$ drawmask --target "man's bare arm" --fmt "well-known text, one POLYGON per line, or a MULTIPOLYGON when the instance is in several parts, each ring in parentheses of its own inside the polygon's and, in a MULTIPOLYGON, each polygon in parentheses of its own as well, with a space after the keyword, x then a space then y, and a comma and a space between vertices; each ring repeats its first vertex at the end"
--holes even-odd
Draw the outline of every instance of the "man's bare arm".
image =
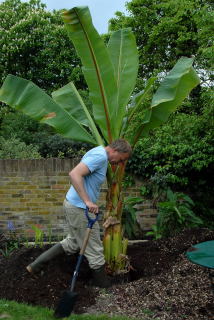
POLYGON ((89 211, 94 213, 98 213, 98 206, 90 200, 90 199, 84 187, 84 185, 83 180, 86 175, 90 174, 90 172, 88 168, 84 163, 80 162, 69 174, 73 186, 81 198, 89 209, 89 211))

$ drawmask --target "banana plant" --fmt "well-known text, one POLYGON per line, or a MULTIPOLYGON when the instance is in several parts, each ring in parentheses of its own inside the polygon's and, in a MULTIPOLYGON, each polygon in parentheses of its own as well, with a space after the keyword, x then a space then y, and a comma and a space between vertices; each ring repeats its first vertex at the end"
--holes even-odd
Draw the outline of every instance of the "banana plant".
MULTIPOLYGON (((69 36, 82 62, 82 68, 89 90, 89 96, 93 105, 93 116, 88 111, 80 95, 72 82, 53 92, 51 97, 32 82, 13 75, 8 75, 0 90, 0 100, 35 119, 54 127, 57 132, 70 139, 90 143, 94 145, 106 145, 119 138, 124 138, 128 140, 133 148, 139 139, 144 137, 154 128, 164 123, 188 95, 193 88, 199 84, 199 79, 192 66, 194 59, 184 57, 180 59, 160 84, 151 101, 151 105, 145 108, 144 101, 154 84, 155 79, 149 79, 144 90, 133 96, 138 70, 138 52, 134 35, 129 28, 119 30, 111 34, 107 46, 94 27, 88 7, 75 7, 70 10, 64 12, 62 16, 69 36), (134 132, 128 129, 133 119, 139 112, 143 113, 142 122, 134 132)), ((122 181, 124 176, 126 164, 116 166, 114 165, 108 167, 107 180, 108 188, 106 213, 104 218, 106 227, 103 241, 106 261, 111 272, 117 273, 128 269, 129 265, 126 253, 128 240, 123 238, 123 232, 121 222, 123 205, 122 190, 122 181)))

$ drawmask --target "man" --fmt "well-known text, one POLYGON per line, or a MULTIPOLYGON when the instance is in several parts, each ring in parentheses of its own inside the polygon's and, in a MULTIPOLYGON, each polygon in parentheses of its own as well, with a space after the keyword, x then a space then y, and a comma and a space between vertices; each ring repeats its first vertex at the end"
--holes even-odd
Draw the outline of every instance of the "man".
MULTIPOLYGON (((76 253, 80 250, 85 233, 87 223, 87 219, 84 214, 86 207, 88 208, 90 217, 94 218, 94 214, 99 214, 99 208, 96 203, 99 196, 101 185, 105 181, 108 163, 108 161, 113 165, 125 162, 130 156, 132 151, 131 147, 127 141, 123 139, 117 139, 106 147, 100 146, 94 148, 88 151, 83 157, 80 162, 69 174, 72 185, 66 195, 63 206, 69 231, 68 236, 63 240, 39 256, 34 262, 27 266, 27 270, 30 272, 39 272, 42 268, 44 264, 58 255, 64 252, 68 254, 76 253)), ((96 221, 92 229, 86 249, 84 254, 88 261, 92 272, 93 285, 106 288, 110 286, 110 282, 105 273, 105 262, 102 243, 100 237, 100 232, 99 223, 96 221)))

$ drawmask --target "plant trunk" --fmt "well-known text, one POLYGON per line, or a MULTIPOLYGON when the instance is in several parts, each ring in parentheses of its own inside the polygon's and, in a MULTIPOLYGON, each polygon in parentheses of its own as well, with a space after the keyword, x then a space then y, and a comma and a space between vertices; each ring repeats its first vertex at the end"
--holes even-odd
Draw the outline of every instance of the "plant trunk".
POLYGON ((104 253, 109 273, 116 274, 128 271, 128 259, 126 255, 128 243, 128 239, 123 239, 122 218, 123 201, 122 190, 122 181, 124 176, 125 170, 125 164, 117 166, 113 166, 108 170, 107 181, 108 184, 107 199, 106 213, 103 221, 107 221, 112 218, 114 222, 105 229, 103 242, 104 248, 104 253))

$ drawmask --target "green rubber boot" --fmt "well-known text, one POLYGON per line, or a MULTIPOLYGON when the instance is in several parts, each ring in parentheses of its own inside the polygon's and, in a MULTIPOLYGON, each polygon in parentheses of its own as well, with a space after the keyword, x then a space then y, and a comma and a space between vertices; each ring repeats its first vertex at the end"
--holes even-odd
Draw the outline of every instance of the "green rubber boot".
POLYGON ((96 286, 102 288, 108 288, 112 285, 109 275, 108 277, 105 271, 105 267, 104 265, 97 269, 92 269, 92 279, 91 284, 92 286, 96 286))
POLYGON ((52 247, 43 253, 33 262, 26 267, 27 271, 31 273, 38 273, 48 261, 65 252, 61 244, 59 242, 52 247))

